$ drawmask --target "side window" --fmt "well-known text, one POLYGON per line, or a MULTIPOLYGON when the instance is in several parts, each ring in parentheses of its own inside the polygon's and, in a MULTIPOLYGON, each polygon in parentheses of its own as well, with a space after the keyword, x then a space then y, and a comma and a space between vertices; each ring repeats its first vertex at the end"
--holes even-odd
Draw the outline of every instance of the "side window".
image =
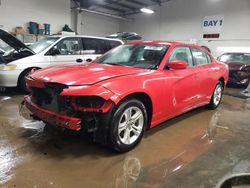
POLYGON ((65 39, 64 39, 57 44, 54 48, 59 50, 61 56, 62 55, 80 55, 81 53, 81 44, 79 38, 67 38, 65 39))
POLYGON ((109 50, 117 46, 121 45, 121 42, 112 40, 108 40, 107 42, 109 45, 108 44, 109 48, 108 50, 109 50))
POLYGON ((188 67, 192 67, 194 66, 193 63, 192 55, 189 47, 176 47, 172 52, 170 58, 169 57, 169 62, 175 60, 179 60, 186 61, 188 63, 188 67))
POLYGON ((101 39, 89 38, 83 38, 83 47, 84 51, 93 51, 93 54, 103 54, 108 51, 105 41, 106 40, 101 39))
POLYGON ((204 65, 211 63, 211 58, 210 58, 208 59, 208 55, 204 52, 196 48, 191 48, 192 53, 193 55, 194 61, 197 66, 204 65), (210 62, 209 60, 210 59, 210 62))

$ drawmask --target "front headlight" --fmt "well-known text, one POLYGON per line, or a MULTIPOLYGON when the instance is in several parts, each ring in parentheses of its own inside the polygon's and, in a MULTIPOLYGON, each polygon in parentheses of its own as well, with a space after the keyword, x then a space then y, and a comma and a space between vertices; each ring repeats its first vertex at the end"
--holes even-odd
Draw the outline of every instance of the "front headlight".
POLYGON ((0 64, 0 70, 5 71, 11 71, 16 70, 16 67, 18 66, 14 65, 5 65, 1 66, 0 64))
POLYGON ((104 99, 98 96, 79 96, 81 97, 76 97, 76 104, 82 107, 87 108, 100 108, 104 105, 105 101, 104 99))

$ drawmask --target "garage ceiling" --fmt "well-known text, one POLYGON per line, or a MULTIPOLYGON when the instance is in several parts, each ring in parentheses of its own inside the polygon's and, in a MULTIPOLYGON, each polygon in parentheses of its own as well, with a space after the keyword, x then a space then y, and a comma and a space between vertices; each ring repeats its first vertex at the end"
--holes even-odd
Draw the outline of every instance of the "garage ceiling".
POLYGON ((101 12, 115 15, 119 16, 123 16, 140 13, 140 9, 146 7, 154 5, 160 5, 163 3, 170 1, 171 0, 73 0, 74 5, 75 7, 73 8, 79 8, 88 9, 88 10, 101 12))

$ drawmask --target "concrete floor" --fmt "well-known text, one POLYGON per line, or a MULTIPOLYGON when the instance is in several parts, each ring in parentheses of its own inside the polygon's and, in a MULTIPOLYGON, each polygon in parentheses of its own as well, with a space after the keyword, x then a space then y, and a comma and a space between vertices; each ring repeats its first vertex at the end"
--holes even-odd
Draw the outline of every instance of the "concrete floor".
POLYGON ((200 188, 214 187, 224 178, 232 174, 240 172, 250 172, 250 100, 240 95, 240 89, 227 89, 221 105, 216 111, 209 111, 204 108, 200 108, 174 119, 170 120, 154 129, 148 130, 140 145, 131 152, 123 154, 117 154, 103 147, 92 143, 86 139, 78 136, 66 136, 52 131, 42 123, 25 119, 19 115, 18 108, 23 96, 14 93, 0 94, 0 187, 32 187, 37 188, 50 187, 54 188, 75 187, 101 188, 108 187, 122 188, 133 187, 146 187, 200 188))

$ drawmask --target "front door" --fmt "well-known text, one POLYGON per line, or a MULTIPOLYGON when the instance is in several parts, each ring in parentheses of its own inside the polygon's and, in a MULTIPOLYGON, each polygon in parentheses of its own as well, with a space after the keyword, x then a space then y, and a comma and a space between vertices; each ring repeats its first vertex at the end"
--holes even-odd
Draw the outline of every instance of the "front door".
POLYGON ((172 102, 174 114, 178 114, 182 113, 191 109, 196 105, 197 105, 197 100, 198 96, 197 95, 199 88, 199 82, 198 73, 194 66, 194 64, 191 51, 189 47, 181 46, 180 47, 176 47, 172 52, 170 57, 168 61, 170 63, 174 60, 180 60, 184 61, 188 63, 188 68, 180 70, 170 70, 172 73, 172 78, 169 86, 169 92, 172 92, 172 102))
MULTIPOLYGON (((63 39, 52 48, 52 49, 56 49, 58 52, 58 54, 54 54, 50 56, 50 60, 52 65, 69 64, 83 63, 84 61, 82 53, 82 43, 79 37, 70 37, 69 38, 65 38, 63 39)), ((50 51, 52 51, 51 49, 50 51)))

